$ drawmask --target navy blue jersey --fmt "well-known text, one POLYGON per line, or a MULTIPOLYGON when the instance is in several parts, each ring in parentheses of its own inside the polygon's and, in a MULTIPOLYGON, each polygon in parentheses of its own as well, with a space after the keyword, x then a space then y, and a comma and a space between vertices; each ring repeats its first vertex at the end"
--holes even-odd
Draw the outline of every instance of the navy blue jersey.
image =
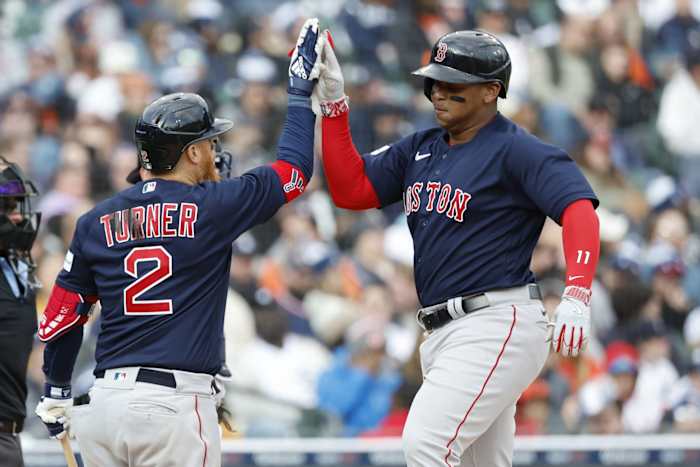
POLYGON ((437 128, 415 133, 395 143, 363 156, 366 172, 383 206, 402 200, 414 242, 415 280, 419 298, 423 306, 439 303, 456 296, 522 285, 535 281, 529 267, 531 256, 547 215, 559 223, 565 206, 578 199, 591 199, 597 207, 598 202, 588 182, 568 155, 560 149, 546 144, 499 114, 469 142, 452 146, 447 144, 447 131, 437 128))
POLYGON ((193 186, 173 181, 154 179, 142 182, 101 203, 80 218, 63 268, 56 282, 66 289, 86 295, 97 295, 101 303, 102 317, 96 352, 97 370, 129 366, 151 366, 214 374, 221 366, 220 348, 233 240, 247 229, 268 219, 286 202, 279 177, 273 168, 267 166, 254 169, 238 178, 217 183, 208 182, 193 186))

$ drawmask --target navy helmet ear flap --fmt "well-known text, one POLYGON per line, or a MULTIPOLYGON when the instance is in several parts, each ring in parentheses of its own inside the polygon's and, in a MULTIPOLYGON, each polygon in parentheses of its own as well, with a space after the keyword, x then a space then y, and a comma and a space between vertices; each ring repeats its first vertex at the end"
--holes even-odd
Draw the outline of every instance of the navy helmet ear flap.
POLYGON ((424 88, 424 94, 430 102, 432 100, 431 96, 432 92, 432 88, 434 84, 435 80, 431 78, 426 77, 423 84, 424 88))

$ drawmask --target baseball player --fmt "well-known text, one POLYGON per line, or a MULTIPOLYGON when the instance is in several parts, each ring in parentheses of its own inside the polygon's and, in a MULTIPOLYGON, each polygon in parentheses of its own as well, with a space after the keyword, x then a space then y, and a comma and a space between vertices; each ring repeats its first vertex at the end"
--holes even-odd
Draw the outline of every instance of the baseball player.
POLYGON ((4 467, 24 467, 19 434, 23 428, 26 412, 27 387, 26 382, 27 368, 36 331, 36 290, 39 285, 33 274, 35 268, 30 253, 38 231, 40 215, 32 209, 31 198, 38 194, 32 182, 25 177, 17 165, 0 156, 0 270, 0 366, 0 465, 4 467))
POLYGON ((343 90, 343 77, 329 40, 324 47, 321 76, 314 95, 321 101, 323 162, 333 200, 337 206, 357 210, 383 207, 402 200, 414 243, 415 284, 422 307, 416 317, 428 336, 419 348, 424 381, 413 402, 402 437, 408 467, 467 466, 510 467, 512 460, 515 402, 542 369, 551 340, 555 352, 574 357, 586 347, 590 329, 590 289, 599 253, 598 223, 594 208, 599 203, 581 172, 567 154, 527 133, 497 111, 497 98, 506 98, 511 67, 508 51, 496 37, 480 31, 459 31, 442 36, 434 45, 429 64, 412 73, 424 79, 424 95, 432 102, 439 127, 415 133, 363 156, 354 148, 348 124, 349 104, 343 90), (566 287, 553 324, 548 326, 539 290, 528 264, 547 215, 562 226, 567 269, 566 287))
POLYGON ((217 138, 233 126, 231 121, 212 117, 205 100, 195 94, 180 93, 163 96, 146 107, 135 129, 142 181, 99 204, 78 220, 72 243, 50 297, 39 327, 39 338, 47 343, 44 355, 45 393, 36 410, 54 438, 64 437, 69 423, 80 445, 86 466, 221 466, 221 450, 212 377, 221 367, 221 340, 233 240, 249 228, 270 218, 284 204, 302 194, 313 172, 314 116, 309 98, 319 69, 316 63, 324 39, 319 39, 317 19, 305 22, 290 62, 288 87, 289 107, 276 161, 229 180, 221 180, 214 163, 222 154, 217 138), (71 407, 71 374, 90 309, 99 299, 102 310, 96 353, 95 383, 90 392, 90 404, 71 407))

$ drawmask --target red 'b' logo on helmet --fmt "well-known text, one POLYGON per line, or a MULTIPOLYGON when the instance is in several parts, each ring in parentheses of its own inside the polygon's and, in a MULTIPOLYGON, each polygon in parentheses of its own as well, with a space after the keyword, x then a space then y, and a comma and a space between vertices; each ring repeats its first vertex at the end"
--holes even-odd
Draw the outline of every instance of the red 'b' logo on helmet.
POLYGON ((446 43, 442 42, 438 43, 438 48, 434 58, 435 62, 442 62, 445 60, 448 47, 446 43))

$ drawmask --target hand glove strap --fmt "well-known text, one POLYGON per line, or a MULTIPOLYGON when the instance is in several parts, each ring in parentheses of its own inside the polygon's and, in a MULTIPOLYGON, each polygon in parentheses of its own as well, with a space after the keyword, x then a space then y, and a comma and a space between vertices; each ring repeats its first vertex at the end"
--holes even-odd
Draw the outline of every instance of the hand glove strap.
POLYGON ((324 101, 320 102, 321 113, 325 117, 331 117, 329 118, 337 117, 349 111, 349 98, 345 95, 340 98, 334 101, 324 101))
POLYGON ((53 385, 49 383, 44 383, 44 397, 55 399, 70 399, 72 394, 71 385, 62 385, 64 386, 57 385, 53 385))
POLYGON ((583 303, 587 306, 591 305, 590 304, 591 294, 591 290, 586 288, 575 286, 567 286, 564 291, 562 298, 569 298, 577 300, 583 303))
POLYGON ((290 94, 299 95, 309 97, 313 90, 315 84, 315 80, 307 80, 294 76, 290 76, 289 79, 287 91, 289 95, 290 94))

